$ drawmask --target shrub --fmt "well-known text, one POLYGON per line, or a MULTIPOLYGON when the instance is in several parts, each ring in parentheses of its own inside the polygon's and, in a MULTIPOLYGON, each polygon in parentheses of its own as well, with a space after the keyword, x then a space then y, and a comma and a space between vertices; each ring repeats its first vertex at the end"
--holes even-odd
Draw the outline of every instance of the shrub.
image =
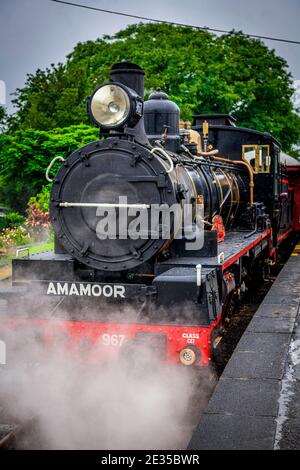
POLYGON ((44 240, 51 237, 50 222, 48 209, 49 205, 49 190, 46 186, 41 193, 34 197, 30 198, 26 211, 27 217, 26 218, 18 213, 10 211, 5 216, 5 224, 4 229, 0 233, 0 248, 6 251, 13 246, 17 246, 44 240))
POLYGON ((18 212, 8 211, 5 215, 3 222, 3 228, 16 228, 21 226, 25 222, 26 218, 19 213, 18 212))
POLYGON ((35 196, 30 198, 28 204, 30 206, 42 211, 46 213, 49 211, 50 193, 50 185, 47 185, 43 187, 42 191, 35 196))
POLYGON ((0 247, 3 248, 7 249, 13 246, 25 245, 31 242, 31 236, 28 230, 24 227, 19 227, 17 228, 7 228, 3 230, 0 234, 0 247))
POLYGON ((26 211, 27 213, 26 225, 30 231, 33 238, 39 241, 46 238, 49 233, 50 220, 49 213, 44 211, 40 208, 40 204, 33 198, 29 202, 28 207, 26 211))

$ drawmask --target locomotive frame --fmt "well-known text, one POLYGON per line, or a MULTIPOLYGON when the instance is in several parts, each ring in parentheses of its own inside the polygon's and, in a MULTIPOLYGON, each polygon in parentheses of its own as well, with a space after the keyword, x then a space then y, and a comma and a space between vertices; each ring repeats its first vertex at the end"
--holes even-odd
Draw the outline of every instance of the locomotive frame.
MULTIPOLYGON (((233 118, 226 115, 197 115, 194 119, 193 128, 179 129, 179 111, 176 105, 168 100, 167 95, 158 92, 144 106, 144 116, 135 116, 133 123, 116 130, 102 129, 102 139, 76 151, 63 163, 54 180, 51 198, 51 217, 55 232, 55 251, 13 260, 12 287, 0 289, 0 298, 7 302, 6 313, 1 317, 0 335, 11 329, 35 325, 46 344, 58 344, 54 338, 60 337, 63 348, 95 361, 107 360, 134 349, 142 343, 151 348, 159 359, 170 363, 191 366, 208 365, 221 337, 219 333, 233 295, 243 289, 255 262, 275 263, 279 247, 289 237, 300 232, 300 166, 296 160, 290 159, 287 164, 280 161, 280 144, 269 134, 237 127, 233 118), (101 249, 98 242, 89 242, 89 231, 81 232, 82 245, 77 244, 77 233, 72 232, 74 226, 79 227, 83 220, 91 224, 87 208, 68 208, 66 196, 73 196, 73 204, 83 206, 80 197, 76 199, 76 191, 103 200, 98 188, 104 186, 108 175, 117 175, 111 182, 118 194, 120 177, 116 167, 122 174, 126 174, 129 194, 133 185, 139 184, 140 192, 133 190, 143 199, 147 198, 146 184, 155 185, 156 199, 168 204, 187 197, 186 179, 195 190, 193 204, 204 203, 205 230, 203 248, 192 251, 185 250, 185 240, 156 241, 136 250, 128 261, 114 258, 118 240, 113 249, 105 246, 115 265, 103 262, 104 252, 99 259, 94 255, 101 249), (178 180, 166 171, 170 160, 185 173, 185 179, 178 180), (150 152, 158 145, 168 155, 167 163, 150 152), (219 216, 221 207, 225 213, 226 229, 221 219, 214 224, 215 215, 219 216), (126 170, 122 166, 127 157, 128 163, 126 170), (129 316, 123 312, 130 310, 129 316)), ((123 63, 112 67, 111 83, 120 83, 134 91, 134 97, 143 97, 143 73, 138 66, 123 63)))

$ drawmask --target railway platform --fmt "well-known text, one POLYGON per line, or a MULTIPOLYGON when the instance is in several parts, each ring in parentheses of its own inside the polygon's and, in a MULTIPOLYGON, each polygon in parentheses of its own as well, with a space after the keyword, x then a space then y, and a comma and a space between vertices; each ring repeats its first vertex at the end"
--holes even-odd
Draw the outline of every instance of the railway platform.
POLYGON ((238 449, 265 450, 300 449, 300 312, 300 246, 298 245, 285 265, 248 326, 226 367, 209 402, 208 407, 193 435, 188 448, 194 450, 216 449, 223 450, 238 449))

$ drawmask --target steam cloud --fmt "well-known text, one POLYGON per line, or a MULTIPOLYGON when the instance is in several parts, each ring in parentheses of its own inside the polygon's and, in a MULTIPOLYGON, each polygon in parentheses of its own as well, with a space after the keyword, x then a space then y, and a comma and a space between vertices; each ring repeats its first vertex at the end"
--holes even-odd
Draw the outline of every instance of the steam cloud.
POLYGON ((34 433, 25 433, 23 440, 18 443, 20 448, 65 449, 184 449, 187 444, 214 387, 214 375, 208 367, 196 372, 184 367, 176 367, 164 364, 157 364, 149 349, 143 346, 136 352, 139 361, 112 359, 107 364, 91 363, 79 359, 75 360, 71 353, 63 353, 59 348, 45 349, 40 340, 40 332, 33 327, 27 327, 9 331, 5 336, 8 349, 8 364, 0 367, 0 404, 15 422, 22 422, 35 418, 34 433))

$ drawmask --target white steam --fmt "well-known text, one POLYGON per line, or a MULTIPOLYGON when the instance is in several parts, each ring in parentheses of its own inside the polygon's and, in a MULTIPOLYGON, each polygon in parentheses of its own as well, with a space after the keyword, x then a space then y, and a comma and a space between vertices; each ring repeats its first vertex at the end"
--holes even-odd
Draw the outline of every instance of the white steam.
POLYGON ((145 346, 140 346, 135 355, 128 357, 126 361, 121 355, 105 364, 87 362, 79 357, 75 360, 71 350, 63 352, 52 343, 52 347, 45 350, 44 343, 35 328, 27 325, 26 328, 12 329, 6 335, 8 362, 6 366, 0 366, 0 404, 11 417, 14 422, 23 422, 34 417, 36 423, 35 434, 25 433, 25 440, 19 443, 20 448, 66 449, 184 449, 187 444, 214 387, 214 377, 209 367, 194 372, 188 368, 156 363, 156 356, 145 346))

